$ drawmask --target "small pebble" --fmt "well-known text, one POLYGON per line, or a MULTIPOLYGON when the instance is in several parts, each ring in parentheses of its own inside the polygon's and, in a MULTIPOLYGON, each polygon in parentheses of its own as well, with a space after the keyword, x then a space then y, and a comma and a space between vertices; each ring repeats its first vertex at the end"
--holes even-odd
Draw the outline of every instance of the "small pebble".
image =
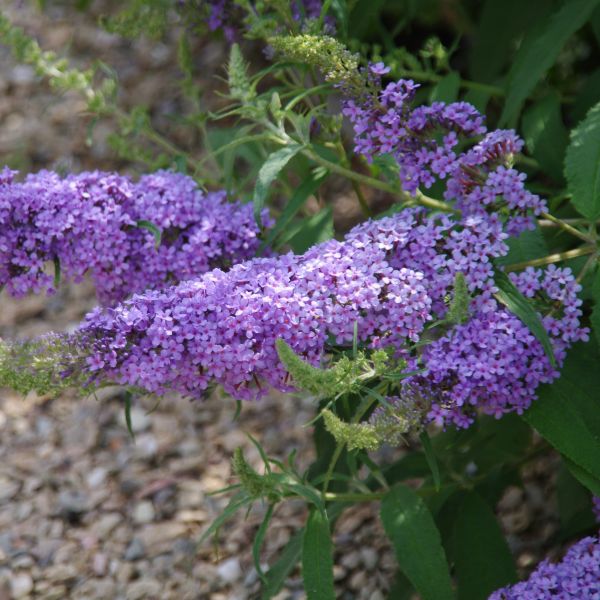
POLYGON ((153 521, 155 516, 155 511, 153 505, 151 501, 141 501, 134 507, 133 514, 133 518, 134 522, 142 524, 149 523, 153 521))
POLYGON ((18 598, 22 598, 30 594, 33 590, 34 585, 33 580, 28 573, 18 573, 12 577, 10 583, 12 596, 16 599, 18 598))
POLYGON ((242 575, 242 570, 238 558, 232 557, 220 563, 217 567, 217 574, 225 583, 232 584, 239 580, 242 575))

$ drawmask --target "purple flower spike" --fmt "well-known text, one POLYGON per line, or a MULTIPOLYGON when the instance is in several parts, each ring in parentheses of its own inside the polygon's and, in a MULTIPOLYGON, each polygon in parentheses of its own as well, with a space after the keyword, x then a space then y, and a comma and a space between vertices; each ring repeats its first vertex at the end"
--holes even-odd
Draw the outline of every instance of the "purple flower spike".
MULTIPOLYGON (((53 277, 45 271, 46 264, 58 259, 63 278, 79 282, 87 272, 95 283, 98 297, 103 304, 113 305, 135 292, 163 287, 201 274, 215 267, 223 267, 253 257, 259 246, 259 231, 253 217, 251 206, 227 202, 224 192, 202 193, 192 178, 180 174, 163 171, 141 177, 137 183, 126 177, 110 173, 92 172, 62 177, 46 170, 30 176, 22 183, 14 182, 13 174, 5 169, 0 178, 0 285, 6 285, 10 294, 18 296, 43 290, 53 291, 53 277), (157 245, 154 233, 161 231, 161 242, 157 245)), ((271 223, 266 212, 262 222, 271 223)))
POLYGON ((596 537, 586 537, 571 547, 561 562, 553 563, 542 561, 527 580, 494 592, 488 600, 598 600, 600 596, 600 540, 596 537))

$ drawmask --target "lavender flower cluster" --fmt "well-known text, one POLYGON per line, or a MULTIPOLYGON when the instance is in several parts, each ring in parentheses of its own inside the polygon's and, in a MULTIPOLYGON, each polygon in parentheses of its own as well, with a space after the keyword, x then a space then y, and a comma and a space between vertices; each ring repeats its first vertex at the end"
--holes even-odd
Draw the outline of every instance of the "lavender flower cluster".
POLYGON ((371 92, 356 91, 340 86, 349 97, 344 101, 343 114, 348 117, 353 125, 355 136, 355 151, 371 161, 376 155, 391 154, 399 164, 399 175, 404 188, 414 194, 418 187, 430 188, 436 181, 446 180, 445 198, 456 202, 456 206, 466 214, 480 214, 486 210, 508 214, 506 226, 509 234, 516 234, 534 225, 532 215, 537 215, 546 210, 545 200, 527 190, 524 185, 525 175, 512 168, 513 155, 522 149, 523 143, 512 130, 498 130, 487 132, 482 114, 466 102, 443 103, 438 101, 426 106, 412 107, 418 85, 411 80, 392 82, 382 88, 381 77, 390 71, 381 62, 370 66, 367 78, 371 92))
POLYGON ((600 539, 596 537, 586 537, 571 547, 561 562, 555 564, 543 560, 527 580, 494 592, 488 600, 598 600, 600 596, 600 539))
MULTIPOLYGON (((375 348, 392 347, 398 355, 426 371, 407 380, 413 395, 416 389, 428 405, 428 419, 468 427, 477 406, 494 415, 525 409, 535 397, 537 385, 557 377, 538 341, 517 318, 496 303, 491 260, 507 252, 500 221, 475 215, 457 224, 446 216, 427 216, 422 209, 410 209, 388 218, 365 223, 352 230, 343 242, 330 241, 314 247, 303 256, 286 255, 276 258, 256 259, 235 266, 227 273, 217 270, 173 288, 139 295, 113 309, 93 311, 77 334, 79 345, 88 349, 87 367, 94 376, 160 393, 171 390, 198 397, 212 383, 219 383, 235 398, 256 398, 267 392, 265 383, 282 390, 289 389, 287 377, 275 351, 275 340, 283 338, 296 352, 317 365, 329 340, 343 345, 351 342, 356 322, 359 340, 375 348), (428 329, 427 344, 416 351, 413 344, 422 340, 427 325, 443 319, 448 309, 447 302, 457 272, 462 272, 473 296, 466 324, 428 329)), ((538 302, 553 302, 556 310, 544 320, 560 363, 569 344, 588 335, 579 325, 578 287, 568 269, 532 271, 513 279, 525 292, 533 286, 538 302)))
MULTIPOLYGON (((14 181, 15 172, 5 169, 0 176, 0 285, 16 296, 46 288, 50 292, 54 291, 53 278, 45 269, 48 262, 58 261, 62 276, 77 282, 88 272, 95 284, 99 301, 110 306, 134 293, 149 288, 160 288, 201 274, 215 267, 223 267, 254 256, 259 246, 259 230, 254 220, 251 206, 227 202, 224 192, 204 194, 192 179, 184 175, 165 171, 143 176, 135 183, 127 177, 111 173, 89 172, 61 177, 54 172, 43 171, 29 176, 21 183, 14 181), (150 223, 163 233, 158 246, 153 232, 145 227, 150 223)), ((270 224, 266 212, 262 222, 270 224)))

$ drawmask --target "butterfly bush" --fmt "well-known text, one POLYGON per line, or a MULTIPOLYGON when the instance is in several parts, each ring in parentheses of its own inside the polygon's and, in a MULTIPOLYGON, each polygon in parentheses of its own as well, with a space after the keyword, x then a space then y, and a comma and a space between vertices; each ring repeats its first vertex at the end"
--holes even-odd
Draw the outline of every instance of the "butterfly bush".
POLYGON ((405 190, 414 195, 420 187, 429 188, 437 181, 446 180, 445 198, 466 214, 478 214, 488 211, 507 215, 506 229, 509 234, 516 234, 534 226, 533 215, 538 215, 547 209, 545 201, 525 188, 525 175, 512 168, 513 156, 522 149, 523 143, 513 130, 497 130, 488 132, 484 124, 484 116, 467 102, 434 102, 430 105, 412 107, 419 84, 402 79, 382 87, 381 78, 391 70, 380 62, 369 67, 366 77, 368 91, 343 81, 339 84, 346 96, 342 112, 352 122, 355 138, 355 151, 371 161, 377 156, 392 155, 398 163, 400 179, 405 190))
POLYGON ((554 564, 548 561, 543 561, 527 580, 494 592, 488 600, 598 600, 600 596, 600 539, 596 537, 586 537, 571 547, 561 562, 554 564))
MULTIPOLYGON (((537 386, 558 376, 537 340, 519 320, 496 302, 491 260, 506 253, 505 234, 498 219, 473 215, 460 222, 445 215, 428 216, 422 209, 408 209, 392 216, 358 225, 341 242, 334 240, 315 246, 305 254, 255 259, 236 265, 226 272, 216 269, 196 279, 171 288, 139 294, 114 308, 93 310, 73 338, 85 354, 78 359, 91 380, 108 380, 158 393, 173 391, 200 398, 210 384, 219 384, 235 398, 244 399, 262 397, 271 386, 281 390, 290 390, 287 374, 278 357, 274 343, 280 338, 316 366, 331 343, 351 345, 356 323, 359 341, 373 348, 389 348, 409 364, 409 370, 420 367, 424 373, 409 378, 399 397, 404 404, 408 393, 418 394, 426 411, 425 419, 461 426, 469 425, 477 408, 496 415, 523 410, 534 400, 537 386), (472 297, 466 323, 453 326, 431 326, 445 318, 454 280, 458 272, 463 273, 472 297)), ((540 310, 549 302, 555 307, 551 316, 544 319, 560 365, 569 344, 588 335, 579 325, 578 287, 568 269, 548 269, 513 278, 517 286, 526 291, 536 277, 540 310)))
MULTIPOLYGON (((228 203, 224 192, 203 193, 191 178, 181 174, 165 171, 143 176, 136 183, 127 177, 111 173, 89 172, 63 177, 47 170, 27 176, 24 182, 17 182, 13 171, 4 169, 0 177, 0 282, 13 296, 21 296, 31 291, 54 291, 54 278, 45 268, 48 262, 57 261, 63 278, 79 282, 87 272, 95 284, 99 300, 105 305, 113 305, 135 292, 150 288, 159 288, 254 256, 260 244, 259 233, 250 205, 228 203), (161 243, 156 243, 154 227, 161 232, 161 243)), ((263 224, 270 224, 268 214, 263 212, 263 224)))

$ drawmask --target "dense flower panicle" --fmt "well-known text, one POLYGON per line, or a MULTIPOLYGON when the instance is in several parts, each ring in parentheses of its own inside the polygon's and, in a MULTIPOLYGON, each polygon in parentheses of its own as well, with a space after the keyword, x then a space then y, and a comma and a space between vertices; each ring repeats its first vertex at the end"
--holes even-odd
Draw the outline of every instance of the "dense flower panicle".
MULTIPOLYGON (((48 262, 58 259, 62 277, 79 282, 88 271, 95 284, 100 302, 112 305, 133 293, 149 288, 159 288, 254 256, 259 245, 259 231, 254 219, 251 206, 227 202, 224 192, 203 194, 192 179, 184 175, 165 171, 143 176, 136 182, 116 174, 92 172, 62 177, 46 170, 30 176, 22 183, 15 182, 11 171, 5 170, 0 183, 0 285, 6 285, 11 295, 20 296, 30 291, 53 290, 53 277, 44 271, 48 262), (145 227, 150 223, 163 233, 158 247, 153 232, 145 227)), ((266 225, 270 220, 265 212, 266 225)))
POLYGON ((302 256, 287 255, 276 258, 258 259, 234 266, 228 273, 215 270, 198 279, 163 292, 150 292, 135 297, 113 310, 93 312, 79 333, 92 351, 88 361, 90 370, 122 383, 134 384, 154 392, 173 390, 197 396, 213 381, 222 384, 226 391, 237 398, 253 398, 266 392, 261 381, 286 390, 286 373, 277 356, 275 341, 281 337, 298 353, 314 363, 318 362, 329 336, 340 343, 349 343, 353 340, 354 322, 358 323, 359 340, 376 339, 401 346, 410 340, 416 341, 430 317, 431 301, 426 291, 421 273, 405 268, 396 269, 389 264, 385 249, 359 248, 349 243, 331 241, 317 246, 302 256))
MULTIPOLYGON (((390 217, 365 223, 352 230, 343 242, 329 241, 314 247, 304 255, 250 260, 225 272, 217 270, 173 288, 139 295, 113 309, 93 311, 76 336, 80 346, 88 348, 87 369, 94 376, 160 393, 172 390, 198 397, 212 383, 220 384, 235 398, 255 398, 266 392, 265 383, 283 390, 289 389, 287 375, 276 353, 275 341, 282 337, 294 351, 316 365, 329 342, 351 345, 356 322, 359 340, 374 348, 393 347, 398 357, 408 361, 408 370, 422 369, 425 374, 410 377, 399 396, 421 397, 426 419, 459 426, 469 426, 477 406, 494 415, 523 410, 534 399, 537 386, 557 376, 538 341, 518 319, 496 303, 491 260, 507 252, 501 225, 487 218, 469 217, 462 223, 454 223, 446 216, 427 216, 422 209, 409 209, 390 217), (439 325, 422 334, 428 323, 444 320, 457 272, 462 272, 472 297, 466 323, 439 325), (428 340, 416 350, 412 343, 428 340)), ((568 270, 551 268, 514 277, 516 282, 527 294, 532 285, 539 306, 553 305, 553 315, 544 319, 560 364, 567 345, 588 335, 579 325, 578 286, 568 270)))
POLYGON ((507 252, 500 224, 487 219, 471 218, 458 228, 447 216, 427 217, 423 209, 410 209, 394 216, 362 224, 351 231, 344 242, 330 241, 312 248, 303 256, 288 255, 270 259, 258 259, 233 267, 227 274, 217 271, 163 293, 144 294, 112 311, 92 313, 83 331, 94 350, 89 367, 103 374, 108 368, 113 378, 154 391, 173 389, 193 394, 217 380, 235 397, 248 397, 264 392, 254 384, 263 380, 281 389, 287 378, 275 352, 275 340, 283 337, 297 353, 317 362, 329 336, 341 343, 351 343, 356 321, 359 339, 377 347, 391 345, 400 349, 418 340, 425 323, 435 315, 441 318, 447 309, 444 299, 452 285, 456 271, 463 271, 471 289, 485 291, 492 285, 491 259, 507 252))
POLYGON ((561 562, 553 563, 546 561, 541 562, 536 569, 527 580, 494 592, 488 600, 598 600, 600 596, 600 539, 596 537, 586 537, 571 547, 561 562))
POLYGON ((343 82, 339 85, 346 95, 343 112, 353 124, 355 136, 355 151, 370 160, 379 155, 390 154, 397 160, 402 185, 408 192, 415 193, 419 187, 429 188, 438 180, 446 180, 445 197, 467 214, 504 211, 509 215, 507 222, 507 233, 515 234, 533 226, 533 216, 547 209, 544 201, 524 188, 525 176, 511 168, 513 156, 521 150, 523 143, 512 130, 499 130, 487 133, 483 116, 471 105, 465 102, 444 103, 434 102, 428 106, 411 107, 418 85, 411 80, 400 80, 381 87, 381 76, 389 71, 381 62, 370 66, 367 79, 371 88, 370 92, 358 92, 343 82), (466 150, 460 150, 466 144, 472 146, 466 150))

